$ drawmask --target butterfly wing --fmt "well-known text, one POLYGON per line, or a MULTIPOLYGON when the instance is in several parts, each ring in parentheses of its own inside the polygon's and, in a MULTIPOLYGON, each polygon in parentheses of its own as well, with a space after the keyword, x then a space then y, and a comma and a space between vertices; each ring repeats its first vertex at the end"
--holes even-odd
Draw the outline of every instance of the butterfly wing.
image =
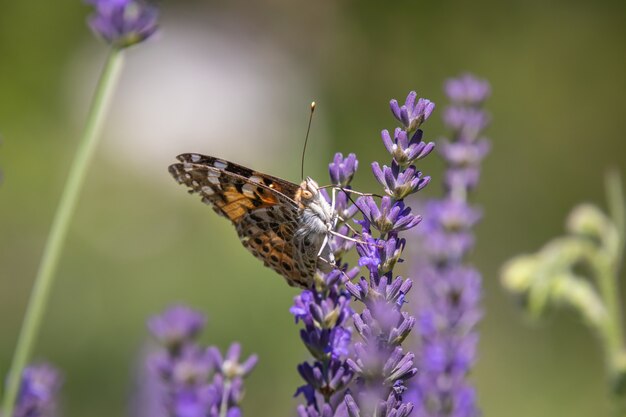
POLYGON ((298 228, 299 208, 293 197, 300 186, 269 175, 260 173, 230 162, 213 157, 196 154, 184 154, 177 157, 180 162, 169 167, 169 171, 178 182, 187 186, 190 193, 200 193, 203 202, 212 206, 217 213, 231 220, 235 227, 243 245, 256 257, 284 277, 290 285, 309 287, 316 270, 317 254, 309 252, 303 253, 297 248, 294 234, 298 228))

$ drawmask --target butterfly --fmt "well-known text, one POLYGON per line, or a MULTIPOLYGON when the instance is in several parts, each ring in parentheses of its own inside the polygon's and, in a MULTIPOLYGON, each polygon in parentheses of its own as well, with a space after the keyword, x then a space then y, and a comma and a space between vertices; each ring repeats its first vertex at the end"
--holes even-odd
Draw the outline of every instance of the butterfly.
POLYGON ((318 184, 310 178, 306 178, 299 185, 270 175, 261 173, 222 159, 188 152, 177 157, 179 162, 169 166, 169 171, 176 181, 188 187, 190 192, 199 194, 203 202, 209 205, 220 215, 229 219, 235 227, 243 246, 267 266, 283 276, 290 286, 312 288, 317 270, 328 272, 334 268, 335 260, 327 242, 333 232, 339 217, 336 211, 320 191, 318 184))

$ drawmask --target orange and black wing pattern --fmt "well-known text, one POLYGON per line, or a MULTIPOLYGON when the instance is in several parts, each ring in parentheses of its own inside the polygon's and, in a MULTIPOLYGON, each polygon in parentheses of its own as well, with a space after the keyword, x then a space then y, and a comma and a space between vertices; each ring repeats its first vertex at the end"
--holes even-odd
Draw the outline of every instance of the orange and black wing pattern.
POLYGON ((190 193, 196 193, 219 214, 229 219, 233 223, 244 246, 256 257, 284 277, 290 285, 308 287, 315 272, 315 258, 307 262, 302 262, 302 255, 295 252, 294 234, 298 227, 299 209, 294 197, 299 188, 296 184, 265 174, 260 173, 239 165, 218 158, 196 154, 183 154, 176 157, 180 162, 170 166, 169 171, 178 182, 187 186, 190 193))

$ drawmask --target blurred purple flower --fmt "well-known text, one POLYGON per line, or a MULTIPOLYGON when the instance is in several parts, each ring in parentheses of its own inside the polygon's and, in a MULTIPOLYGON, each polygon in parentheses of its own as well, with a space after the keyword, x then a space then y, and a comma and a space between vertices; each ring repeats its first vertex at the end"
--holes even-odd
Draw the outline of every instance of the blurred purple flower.
POLYGON ((162 348, 150 354, 147 361, 148 369, 146 384, 157 390, 156 394, 148 395, 144 392, 143 397, 151 403, 141 404, 138 411, 142 415, 148 415, 146 410, 156 411, 159 417, 166 415, 172 417, 217 417, 223 415, 234 417, 241 416, 240 404, 243 397, 243 379, 252 371, 258 360, 256 354, 240 362, 241 348, 239 344, 233 342, 224 357, 216 347, 206 348, 198 344, 195 339, 204 326, 205 320, 203 315, 185 306, 174 306, 157 316, 152 317, 148 322, 148 327, 162 348))
POLYGON ((475 417, 479 415, 473 387, 467 382, 467 375, 474 363, 478 337, 476 326, 483 314, 479 305, 481 298, 481 276, 477 270, 466 264, 465 257, 475 244, 472 229, 482 216, 480 210, 468 204, 467 195, 478 183, 480 163, 489 150, 489 142, 480 136, 490 118, 480 107, 490 92, 489 83, 465 75, 446 83, 446 91, 453 104, 444 111, 444 121, 452 133, 452 139, 444 143, 440 150, 448 168, 444 181, 446 193, 443 199, 427 201, 424 207, 424 222, 418 232, 422 245, 414 266, 416 275, 420 277, 420 295, 413 303, 417 317, 417 365, 420 370, 418 377, 411 382, 407 394, 415 403, 415 417, 475 417))
POLYGON ((474 246, 474 238, 471 228, 481 219, 481 211, 463 202, 452 199, 434 200, 426 201, 423 210, 424 221, 419 231, 422 236, 427 236, 428 244, 421 248, 422 254, 428 256, 432 262, 443 262, 452 259, 461 259, 474 246))
POLYGON ((491 93, 491 88, 489 82, 477 78, 470 74, 464 74, 459 77, 447 80, 444 86, 445 93, 452 102, 461 104, 466 103, 472 106, 480 104, 488 98, 491 93))
POLYGON ((414 354, 403 350, 401 345, 415 325, 415 318, 403 310, 406 297, 412 286, 412 280, 394 276, 394 267, 401 259, 406 242, 398 233, 416 227, 422 218, 412 214, 410 209, 405 206, 403 199, 427 185, 431 178, 423 177, 413 164, 430 153, 435 145, 422 142, 422 131, 418 129, 434 110, 434 104, 425 99, 417 99, 416 92, 410 92, 404 106, 399 106, 396 100, 391 100, 391 111, 404 127, 395 129, 393 140, 386 129, 382 134, 382 140, 392 159, 389 166, 372 163, 373 174, 387 193, 378 206, 373 198, 366 196, 359 198, 356 204, 364 214, 360 239, 363 243, 356 244, 360 266, 365 266, 369 273, 368 278, 361 277, 358 283, 346 282, 346 288, 355 299, 363 304, 362 312, 353 314, 354 327, 362 340, 354 344, 354 354, 346 361, 357 377, 345 399, 346 408, 350 417, 386 416, 390 417, 409 416, 414 406, 402 398, 406 387, 406 381, 415 376, 414 354), (372 226, 379 236, 373 237, 372 226))
POLYGON ((219 373, 223 375, 228 379, 232 380, 236 378, 242 378, 248 375, 255 367, 258 361, 258 356, 253 354, 244 361, 239 363, 239 359, 241 355, 241 345, 238 343, 233 343, 229 348, 224 358, 216 347, 209 348, 209 352, 217 368, 219 373))
POLYGON ((478 183, 480 175, 480 165, 483 159, 488 153, 490 149, 490 143, 485 139, 481 139, 475 142, 443 142, 440 151, 443 157, 449 163, 448 168, 445 174, 445 182, 447 187, 451 189, 463 189, 472 190, 478 183))
POLYGON ((57 402, 57 397, 62 384, 62 380, 59 371, 47 363, 27 366, 23 371, 21 384, 13 416, 16 417, 52 417, 56 416, 57 402))
POLYGON ((118 48, 124 48, 143 41, 149 37, 156 31, 157 27, 158 9, 154 6, 144 0, 85 0, 95 8, 95 13, 89 17, 89 24, 93 31, 108 43, 118 48))
POLYGON ((177 305, 169 308, 163 314, 152 317, 148 322, 148 327, 150 331, 160 344, 168 348, 175 348, 193 340, 204 327, 206 323, 206 319, 203 314, 183 305, 177 305))

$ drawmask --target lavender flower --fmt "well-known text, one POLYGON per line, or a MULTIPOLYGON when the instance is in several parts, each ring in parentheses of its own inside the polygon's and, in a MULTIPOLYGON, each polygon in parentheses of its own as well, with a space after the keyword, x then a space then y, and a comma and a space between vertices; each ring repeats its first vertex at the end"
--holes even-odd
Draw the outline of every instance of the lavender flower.
POLYGON ((457 78, 447 80, 444 87, 446 94, 451 101, 458 104, 467 104, 470 106, 480 105, 491 95, 491 87, 487 81, 478 79, 470 74, 464 74, 457 78))
POLYGON ((449 166, 446 175, 445 187, 451 192, 466 193, 478 184, 480 163, 490 149, 489 141, 480 135, 490 122, 490 115, 481 108, 483 102, 490 95, 490 87, 488 82, 466 74, 456 79, 448 80, 445 85, 445 89, 452 103, 444 112, 444 122, 452 132, 452 141, 444 140, 441 149, 442 156, 449 166))
POLYGON ((56 414, 57 402, 57 396, 62 384, 61 376, 55 368, 47 364, 41 364, 37 365, 31 365, 24 369, 19 393, 13 416, 16 417, 54 417, 56 414))
MULTIPOLYGON (((297 409, 299 417, 347 417, 344 403, 345 391, 353 377, 353 372, 346 362, 350 349, 352 332, 347 323, 353 312, 349 305, 351 296, 341 286, 342 282, 356 276, 358 268, 348 269, 346 265, 341 266, 341 255, 354 247, 354 242, 340 237, 333 237, 328 244, 337 259, 338 269, 317 276, 315 288, 304 291, 294 298, 294 304, 290 310, 297 323, 302 322, 304 326, 300 333, 302 341, 313 358, 312 362, 304 362, 298 366, 298 371, 306 383, 297 390, 296 395, 303 394, 307 405, 300 405, 297 409)), ((345 190, 350 188, 349 184, 358 166, 355 154, 350 154, 345 158, 338 152, 329 166, 331 181, 345 190)), ((344 222, 349 219, 357 212, 357 208, 348 203, 347 193, 340 191, 336 194, 335 207, 344 222)), ((347 236, 350 230, 347 225, 339 226, 339 233, 347 236)))
MULTIPOLYGON (((415 91, 411 91, 407 97, 404 105, 399 106, 397 100, 393 99, 390 102, 391 111, 398 120, 402 123, 406 133, 410 136, 417 134, 420 126, 425 120, 429 118, 435 107, 434 103, 426 99, 422 98, 417 99, 417 94, 415 91)), ((429 145, 432 150, 433 145, 429 145)))
POLYGON ((355 154, 349 154, 345 159, 341 153, 337 153, 334 157, 333 162, 329 164, 329 170, 331 181, 335 185, 347 187, 351 181, 358 167, 358 161, 355 154))
MULTIPOLYGON (((158 414, 174 417, 234 417, 241 416, 240 404, 243 397, 243 378, 251 372, 257 361, 256 354, 240 363, 241 347, 236 343, 231 345, 224 357, 216 347, 204 348, 195 341, 195 337, 204 328, 205 320, 203 315, 185 306, 175 306, 149 320, 148 327, 163 348, 148 357, 149 377, 158 379, 158 393, 145 398, 156 398, 164 412, 158 414)), ((145 404, 144 408, 159 410, 152 404, 145 404)))
POLYGON ((124 48, 135 44, 141 42, 151 36, 157 30, 157 24, 158 12, 157 8, 151 5, 146 0, 86 0, 86 2, 94 6, 95 12, 89 19, 89 24, 93 31, 107 42, 117 48, 124 48))
POLYGON ((206 319, 203 314, 197 312, 186 306, 178 305, 170 308, 160 315, 152 317, 148 322, 148 327, 150 331, 160 344, 169 349, 175 349, 193 340, 204 327, 206 323, 206 319))
POLYGON ((394 160, 389 168, 386 164, 381 168, 377 161, 372 164, 372 170, 376 178, 384 188, 385 192, 396 200, 402 200, 407 196, 420 190, 429 183, 430 177, 422 178, 420 172, 412 165, 403 170, 394 160))
POLYGON ((361 225, 361 239, 365 242, 357 244, 360 266, 366 266, 369 278, 361 277, 358 283, 346 282, 346 288, 353 297, 365 306, 360 314, 353 314, 354 326, 363 340, 354 344, 354 356, 346 361, 356 376, 356 383, 344 400, 349 417, 389 416, 400 417, 408 416, 415 405, 402 399, 407 381, 415 376, 414 353, 405 352, 401 345, 415 325, 415 318, 402 309, 413 280, 394 275, 394 267, 401 259, 406 243, 398 234, 414 227, 421 221, 421 217, 413 214, 403 201, 405 197, 418 191, 428 184, 430 177, 423 177, 413 164, 430 153, 435 145, 422 141, 423 133, 419 128, 434 110, 434 104, 427 99, 417 99, 416 92, 410 92, 404 106, 399 106, 395 99, 390 102, 392 113, 402 123, 402 127, 395 129, 393 139, 387 130, 382 131, 382 141, 392 158, 390 165, 381 167, 378 162, 372 163, 372 172, 387 194, 378 205, 371 196, 360 197, 356 204, 364 215, 361 225))
POLYGON ((446 91, 453 104, 444 111, 444 120, 452 133, 452 139, 445 141, 440 151, 447 165, 447 170, 444 185, 446 192, 442 199, 427 202, 424 207, 424 224, 418 231, 422 245, 415 267, 416 274, 420 277, 420 297, 413 303, 418 317, 418 333, 416 339, 419 353, 416 362, 420 371, 418 377, 411 382, 407 395, 415 402, 416 408, 414 415, 420 417, 473 417, 479 414, 475 400, 475 391, 466 378, 474 363, 478 335, 475 328, 482 315, 479 305, 481 297, 481 277, 478 271, 465 263, 464 258, 474 245, 473 226, 480 220, 481 212, 467 203, 467 194, 478 184, 480 163, 489 150, 489 142, 480 135, 489 122, 489 117, 480 107, 491 91, 488 83, 468 75, 446 82, 446 91))

